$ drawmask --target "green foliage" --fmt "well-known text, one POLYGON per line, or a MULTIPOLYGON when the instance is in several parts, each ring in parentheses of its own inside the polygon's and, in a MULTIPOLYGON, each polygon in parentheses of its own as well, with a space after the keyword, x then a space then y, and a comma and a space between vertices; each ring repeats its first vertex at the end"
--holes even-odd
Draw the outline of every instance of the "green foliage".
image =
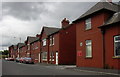
POLYGON ((2 53, 2 55, 8 55, 9 53, 9 51, 8 50, 4 50, 2 53))

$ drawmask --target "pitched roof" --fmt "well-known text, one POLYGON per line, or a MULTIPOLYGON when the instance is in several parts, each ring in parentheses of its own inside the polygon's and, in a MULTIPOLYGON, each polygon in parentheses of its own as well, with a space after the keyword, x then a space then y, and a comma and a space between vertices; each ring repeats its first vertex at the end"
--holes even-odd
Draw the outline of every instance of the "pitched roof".
POLYGON ((60 30, 60 28, 47 27, 43 27, 44 31, 45 31, 47 36, 48 36, 60 30))
POLYGON ((82 15, 77 19, 74 21, 72 22, 75 22, 82 18, 83 18, 92 14, 101 10, 105 9, 110 11, 117 12, 118 11, 118 7, 120 7, 119 5, 109 2, 99 2, 90 9, 82 15))
POLYGON ((40 38, 39 37, 35 37, 30 43, 33 43, 40 40, 40 38))
POLYGON ((101 26, 99 28, 105 27, 105 26, 119 22, 120 22, 120 12, 115 13, 108 21, 107 21, 101 26))
POLYGON ((13 45, 15 51, 16 49, 17 51, 17 45, 13 45))
POLYGON ((34 41, 39 40, 39 37, 34 37, 28 36, 27 39, 29 42, 30 43, 32 43, 34 41))
POLYGON ((25 43, 19 43, 17 44, 18 48, 19 48, 25 45, 25 43))

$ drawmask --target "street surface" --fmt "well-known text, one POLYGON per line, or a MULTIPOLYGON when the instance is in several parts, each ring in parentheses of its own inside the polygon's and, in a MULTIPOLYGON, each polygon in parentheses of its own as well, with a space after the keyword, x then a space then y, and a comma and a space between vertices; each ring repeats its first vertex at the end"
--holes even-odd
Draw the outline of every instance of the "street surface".
POLYGON ((2 76, 5 75, 55 75, 53 76, 60 75, 91 75, 89 76, 94 75, 106 75, 104 74, 99 73, 95 72, 92 72, 78 71, 73 70, 69 69, 65 69, 64 65, 60 65, 56 66, 57 65, 52 65, 48 66, 50 65, 38 64, 29 64, 17 63, 13 61, 7 61, 3 60, 2 63, 2 76))

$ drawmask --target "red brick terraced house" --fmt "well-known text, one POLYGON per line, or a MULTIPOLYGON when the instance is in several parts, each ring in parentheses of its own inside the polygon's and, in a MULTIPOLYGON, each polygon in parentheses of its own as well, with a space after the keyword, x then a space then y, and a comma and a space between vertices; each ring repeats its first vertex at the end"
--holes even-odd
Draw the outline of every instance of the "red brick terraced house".
POLYGON ((9 46, 9 57, 12 57, 13 59, 13 57, 14 45, 10 45, 12 46, 9 46))
POLYGON ((69 20, 68 20, 65 18, 64 18, 61 23, 62 28, 59 30, 59 45, 58 60, 58 64, 76 64, 76 28, 75 24, 69 24, 69 20))
POLYGON ((13 59, 17 58, 17 45, 13 45, 13 47, 12 58, 15 58, 13 59))
POLYGON ((41 33, 41 38, 42 42, 41 45, 42 43, 41 48, 42 53, 41 55, 43 60, 41 61, 44 62, 55 64, 76 64, 76 41, 75 43, 76 39, 76 26, 73 26, 73 24, 69 24, 69 22, 65 17, 61 23, 62 27, 61 29, 57 28, 45 27, 43 27, 43 29, 41 33), (46 51, 48 52, 43 52, 46 51), (46 42, 45 40, 46 38, 46 42))
POLYGON ((108 21, 113 15, 115 13, 118 11, 118 5, 111 2, 99 2, 95 5, 85 13, 79 17, 79 18, 72 22, 75 24, 76 24, 76 43, 77 59, 76 66, 81 67, 92 67, 103 68, 107 68, 108 64, 111 68, 120 68, 116 65, 118 65, 118 62, 116 61, 120 61, 118 59, 114 59, 112 58, 114 50, 113 51, 114 44, 113 35, 115 39, 116 38, 117 38, 119 34, 118 32, 118 28, 120 27, 111 27, 107 29, 105 34, 105 38, 103 39, 103 36, 100 29, 97 27, 99 27, 108 21), (104 47, 104 42, 105 44, 105 50, 104 47), (115 38, 115 34, 117 35, 115 38), (105 39, 105 43, 103 40, 105 39))
POLYGON ((103 25, 99 27, 101 30, 103 36, 103 40, 104 44, 103 42, 104 50, 104 52, 105 56, 104 54, 105 59, 105 63, 108 69, 109 68, 120 69, 120 12, 115 13, 104 25, 103 25))
POLYGON ((28 36, 26 42, 25 40, 26 48, 26 57, 31 57, 31 50, 30 43, 39 38, 37 37, 28 36))
POLYGON ((36 37, 36 39, 30 43, 30 47, 31 51, 30 49, 31 53, 31 59, 32 57, 35 61, 35 63, 41 62, 40 61, 40 38, 38 37, 36 37))
POLYGON ((26 46, 24 42, 23 44, 20 48, 19 46, 19 57, 21 58, 22 57, 26 57, 26 46))
POLYGON ((24 43, 18 43, 17 46, 17 53, 16 54, 19 59, 20 56, 20 47, 24 46, 24 43))
MULTIPOLYGON (((43 63, 43 62, 49 63, 50 56, 49 56, 49 46, 50 46, 50 40, 49 40, 49 35, 51 34, 58 31, 59 30, 59 28, 52 28, 52 27, 43 27, 41 32, 41 38, 40 39, 41 39, 41 48, 40 51, 42 52, 40 54, 41 54, 41 61, 43 63)), ((59 39, 59 36, 58 39, 59 39)), ((55 38, 56 39, 56 38, 55 38)), ((54 40, 54 39, 53 40, 54 40)), ((57 42, 56 42, 57 43, 57 42)), ((58 45, 58 44, 57 45, 58 45)))

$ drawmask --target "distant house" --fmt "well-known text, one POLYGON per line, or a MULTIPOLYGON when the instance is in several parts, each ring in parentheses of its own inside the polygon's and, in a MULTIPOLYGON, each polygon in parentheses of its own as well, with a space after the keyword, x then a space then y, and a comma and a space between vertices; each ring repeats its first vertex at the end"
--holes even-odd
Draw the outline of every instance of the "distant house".
POLYGON ((113 59, 114 51, 114 42, 113 37, 114 39, 118 37, 120 37, 119 36, 118 30, 120 27, 116 26, 115 28, 115 26, 106 29, 105 38, 103 38, 104 31, 101 31, 102 30, 105 28, 101 27, 101 30, 97 27, 99 27, 108 21, 113 15, 115 13, 118 11, 118 5, 111 2, 99 2, 95 5, 85 13, 79 17, 79 18, 72 22, 75 24, 76 24, 76 44, 77 56, 77 60, 76 65, 79 67, 90 67, 105 68, 109 68, 107 67, 114 68, 119 68, 118 66, 118 62, 116 62, 120 60, 116 59, 113 59))
POLYGON ((26 57, 26 46, 24 42, 23 45, 22 44, 19 48, 19 57, 21 58, 22 57, 26 57))
POLYGON ((26 57, 31 57, 31 50, 30 43, 31 43, 37 39, 39 38, 37 37, 28 36, 26 42, 25 40, 26 48, 26 57))
POLYGON ((41 57, 40 52, 40 36, 36 35, 35 39, 33 39, 35 40, 30 43, 30 47, 31 51, 30 49, 31 53, 31 59, 32 57, 35 61, 35 63, 40 62, 40 55, 41 57))
POLYGON ((43 27, 42 31, 41 32, 41 62, 44 62, 49 63, 49 58, 50 60, 49 53, 49 46, 50 44, 49 35, 53 33, 58 31, 59 29, 60 28, 55 28, 47 27, 43 27))
POLYGON ((62 27, 61 29, 59 28, 43 27, 41 34, 41 58, 42 56, 41 60, 42 58, 41 62, 45 62, 55 64, 76 64, 76 41, 75 43, 76 39, 76 27, 72 25, 74 24, 69 24, 69 22, 65 17, 61 23, 62 27))
POLYGON ((26 44, 23 43, 18 43, 17 46, 17 50, 16 54, 19 59, 20 56, 20 48, 26 44))
POLYGON ((13 57, 14 45, 10 45, 12 46, 9 46, 9 57, 13 57))

